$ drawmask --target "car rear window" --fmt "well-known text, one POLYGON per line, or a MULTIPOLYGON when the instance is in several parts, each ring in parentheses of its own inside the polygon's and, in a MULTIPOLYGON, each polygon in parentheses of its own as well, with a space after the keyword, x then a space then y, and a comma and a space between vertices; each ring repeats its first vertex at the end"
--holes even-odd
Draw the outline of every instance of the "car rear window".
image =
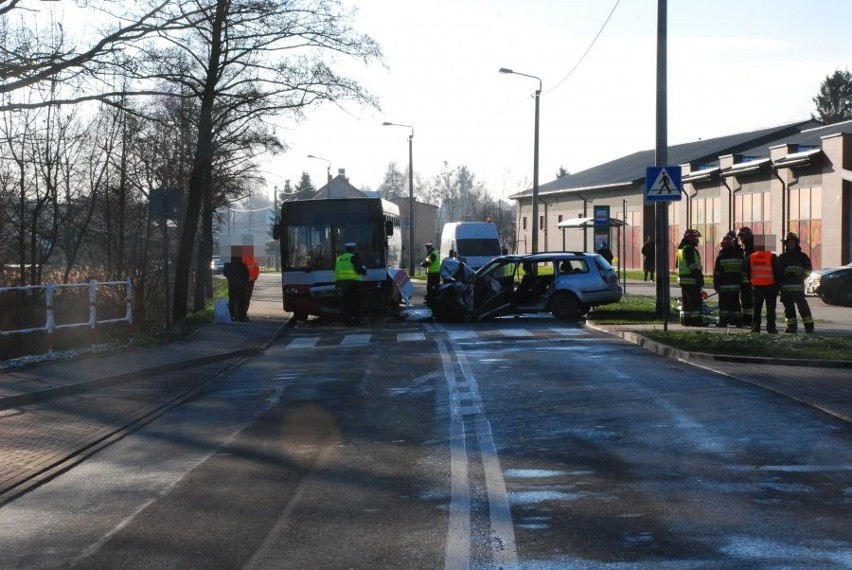
POLYGON ((588 264, 586 260, 581 258, 576 259, 566 260, 560 264, 560 274, 577 273, 587 273, 589 270, 588 264))

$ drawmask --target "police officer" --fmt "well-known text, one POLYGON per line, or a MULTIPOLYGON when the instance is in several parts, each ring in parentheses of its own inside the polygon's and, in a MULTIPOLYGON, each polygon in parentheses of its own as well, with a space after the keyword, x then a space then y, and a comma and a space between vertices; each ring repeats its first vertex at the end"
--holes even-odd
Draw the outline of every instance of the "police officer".
POLYGON ((682 308, 680 316, 680 323, 685 326, 706 326, 703 320, 701 311, 702 307, 701 290, 704 283, 702 264, 698 247, 701 235, 699 231, 694 229, 687 229, 684 233, 676 255, 678 274, 678 279, 682 294, 682 308))
MULTIPOLYGON (((748 276, 745 273, 743 279, 740 290, 740 297, 743 316, 742 325, 751 327, 754 311, 754 303, 752 286, 748 276)), ((754 251, 754 237, 752 231, 749 227, 743 227, 737 232, 736 236, 739 240, 741 245, 740 250, 742 254, 744 262, 744 266, 747 266, 749 257, 754 251)))
POLYGON ((367 273, 366 267, 362 264, 358 255, 355 251, 356 242, 348 242, 344 244, 345 251, 336 258, 334 274, 335 284, 342 294, 342 316, 347 324, 361 325, 361 302, 360 287, 363 275, 367 273))
POLYGON ((734 237, 729 233, 723 237, 720 243, 721 248, 715 262, 713 276, 713 288, 717 291, 719 299, 719 314, 718 327, 725 327, 731 324, 741 326, 742 318, 742 310, 740 304, 740 290, 744 272, 744 261, 741 253, 735 246, 734 237))
POLYGON ((762 308, 765 302, 767 315, 766 322, 766 331, 771 334, 777 334, 776 323, 776 307, 778 291, 782 275, 780 264, 776 255, 769 251, 760 250, 754 252, 749 256, 746 270, 752 287, 754 307, 751 330, 756 333, 760 332, 762 308))
POLYGON ((438 253, 434 248, 433 243, 425 243, 425 247, 427 255, 419 265, 427 270, 427 278, 425 302, 428 304, 437 290, 440 284, 440 271, 441 261, 438 253))
POLYGON ((784 251, 778 258, 783 271, 781 285, 781 300, 785 310, 786 324, 785 333, 797 333, 796 307, 802 318, 806 334, 814 333, 814 321, 804 291, 804 279, 813 271, 810 257, 801 250, 799 237, 794 232, 789 232, 784 239, 784 251))

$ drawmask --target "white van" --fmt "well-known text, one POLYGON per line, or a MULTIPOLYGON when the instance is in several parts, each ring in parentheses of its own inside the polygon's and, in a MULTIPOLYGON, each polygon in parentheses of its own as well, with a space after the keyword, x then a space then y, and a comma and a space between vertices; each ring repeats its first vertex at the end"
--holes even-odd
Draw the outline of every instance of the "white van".
POLYGON ((442 257, 448 255, 450 250, 455 250, 460 261, 464 261, 469 267, 475 270, 479 268, 495 257, 501 255, 501 246, 496 227, 490 222, 452 222, 444 224, 440 245, 440 253, 442 257))

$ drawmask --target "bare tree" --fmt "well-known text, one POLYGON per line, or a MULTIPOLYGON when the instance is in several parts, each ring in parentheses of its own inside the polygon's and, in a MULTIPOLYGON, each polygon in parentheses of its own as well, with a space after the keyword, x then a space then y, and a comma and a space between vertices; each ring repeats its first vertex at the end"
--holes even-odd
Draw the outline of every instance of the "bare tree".
MULTIPOLYGON (((244 129, 251 124, 264 124, 271 116, 285 114, 298 120, 307 106, 324 101, 340 101, 349 99, 368 104, 376 103, 359 84, 336 73, 325 59, 331 54, 343 54, 367 61, 380 57, 378 46, 368 37, 356 34, 349 24, 350 16, 334 0, 270 0, 266 2, 247 0, 219 0, 203 5, 195 3, 184 34, 163 34, 171 46, 170 52, 151 46, 148 67, 136 71, 140 77, 155 77, 178 87, 199 101, 194 163, 190 175, 177 258, 173 316, 179 320, 187 314, 188 288, 192 273, 192 262, 200 220, 205 238, 212 223, 213 164, 223 135, 244 129)), ((199 256, 198 268, 208 263, 212 245, 204 238, 205 251, 199 256)), ((258 144, 268 143, 269 139, 260 138, 258 144)))
POLYGON ((381 197, 387 199, 403 198, 408 196, 408 179, 407 174, 399 170, 396 162, 389 162, 382 183, 378 186, 378 191, 381 197))

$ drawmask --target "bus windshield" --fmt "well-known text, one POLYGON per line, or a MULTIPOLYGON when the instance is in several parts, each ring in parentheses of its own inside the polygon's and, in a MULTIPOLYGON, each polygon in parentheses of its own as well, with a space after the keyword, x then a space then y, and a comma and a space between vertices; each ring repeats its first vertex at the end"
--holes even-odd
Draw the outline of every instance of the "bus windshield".
POLYGON ((384 247, 385 238, 382 224, 361 224, 334 225, 324 224, 286 225, 284 265, 284 269, 298 269, 307 270, 328 269, 333 270, 336 257, 344 251, 344 244, 348 242, 356 242, 356 250, 366 268, 380 268, 385 266, 384 247))

